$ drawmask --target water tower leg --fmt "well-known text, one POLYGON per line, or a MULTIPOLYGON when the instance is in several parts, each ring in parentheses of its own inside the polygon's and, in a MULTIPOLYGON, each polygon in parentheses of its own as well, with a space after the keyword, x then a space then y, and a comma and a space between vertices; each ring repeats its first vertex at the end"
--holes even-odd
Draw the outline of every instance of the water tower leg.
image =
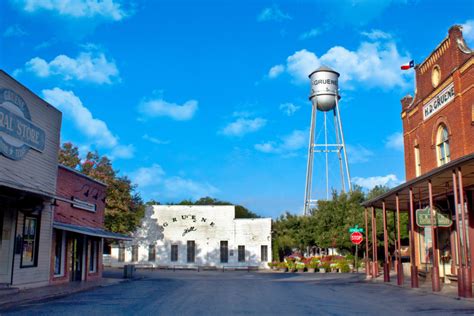
POLYGON ((311 125, 310 130, 310 134, 308 150, 308 160, 307 165, 306 184, 305 192, 304 211, 304 215, 309 215, 311 199, 312 181, 313 168, 314 146, 314 136, 316 124, 316 119, 317 109, 315 104, 313 104, 312 107, 311 125))
POLYGON ((335 109, 333 109, 334 121, 335 130, 336 134, 336 145, 338 145, 337 150, 338 157, 340 168, 340 172, 342 187, 342 191, 344 192, 346 191, 345 182, 345 178, 343 166, 341 150, 342 150, 342 147, 339 135, 339 132, 337 120, 337 115, 335 109))
POLYGON ((344 137, 343 129, 341 119, 338 103, 338 99, 336 95, 336 103, 335 110, 337 115, 338 123, 338 127, 340 131, 341 138, 343 149, 345 164, 348 180, 349 191, 352 191, 352 186, 350 172, 349 168, 347 155, 345 142, 344 137))

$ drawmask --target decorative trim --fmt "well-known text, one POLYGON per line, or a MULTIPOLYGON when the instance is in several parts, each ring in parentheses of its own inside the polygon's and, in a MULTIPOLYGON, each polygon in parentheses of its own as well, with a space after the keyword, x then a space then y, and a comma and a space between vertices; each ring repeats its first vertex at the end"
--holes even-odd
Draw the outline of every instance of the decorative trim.
POLYGON ((426 97, 424 99, 422 103, 422 105, 426 105, 429 102, 440 92, 446 87, 453 82, 453 77, 451 76, 445 80, 441 85, 439 85, 437 89, 436 89, 430 94, 426 97))

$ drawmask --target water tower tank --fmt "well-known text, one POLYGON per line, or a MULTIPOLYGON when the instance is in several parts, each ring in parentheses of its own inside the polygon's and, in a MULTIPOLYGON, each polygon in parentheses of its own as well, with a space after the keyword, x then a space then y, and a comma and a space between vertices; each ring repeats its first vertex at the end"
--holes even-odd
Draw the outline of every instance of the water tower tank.
POLYGON ((318 110, 326 112, 332 110, 336 105, 336 96, 340 98, 338 91, 338 78, 340 74, 330 68, 325 66, 322 66, 316 70, 309 75, 311 82, 311 94, 309 98, 312 102, 316 104, 318 110))

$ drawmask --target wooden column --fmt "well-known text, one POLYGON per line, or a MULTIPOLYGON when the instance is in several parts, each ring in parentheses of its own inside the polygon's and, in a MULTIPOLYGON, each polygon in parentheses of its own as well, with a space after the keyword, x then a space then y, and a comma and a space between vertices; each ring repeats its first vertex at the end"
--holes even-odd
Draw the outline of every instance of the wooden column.
POLYGON ((401 252, 400 231, 400 212, 399 197, 397 193, 396 198, 396 202, 397 222, 397 246, 398 250, 397 263, 397 284, 399 285, 403 285, 404 280, 403 273, 403 268, 401 260, 401 252))
POLYGON ((366 253, 365 267, 367 279, 370 275, 370 266, 369 247, 369 239, 368 220, 368 211, 366 207, 365 210, 365 224, 366 234, 365 243, 366 253))
POLYGON ((388 260, 389 262, 388 245, 388 238, 387 225, 386 206, 385 201, 382 202, 383 208, 382 206, 383 214, 383 220, 384 240, 384 254, 385 258, 383 266, 384 274, 384 282, 390 282, 390 276, 389 265, 388 260))
POLYGON ((418 275, 418 271, 416 263, 416 254, 415 249, 416 245, 415 240, 415 216, 413 196, 413 190, 411 187, 409 191, 410 224, 410 252, 411 274, 411 288, 419 288, 418 275))
POLYGON ((432 186, 431 179, 428 183, 429 191, 430 217, 431 224, 432 254, 433 261, 432 274, 432 289, 434 292, 438 292, 441 290, 440 285, 439 272, 439 268, 437 250, 437 239, 435 226, 434 209, 433 201, 432 186))
POLYGON ((461 236, 460 223, 460 215, 457 185, 457 179, 455 170, 454 169, 452 174, 453 182, 453 191, 455 206, 456 230, 455 246, 456 250, 456 260, 458 264, 457 270, 458 286, 458 296, 463 297, 465 296, 464 286, 463 265, 463 251, 461 247, 460 236, 461 236))
POLYGON ((466 224, 465 216, 466 210, 465 205, 463 185, 461 168, 458 169, 459 193, 459 199, 461 215, 463 236, 463 253, 464 251, 465 264, 463 268, 464 287, 464 291, 465 297, 472 298, 472 284, 471 267, 470 256, 467 245, 469 240, 469 230, 466 224))
POLYGON ((377 262, 377 250, 376 229, 376 220, 375 211, 374 207, 371 207, 371 217, 372 223, 371 227, 372 231, 372 278, 376 278, 378 273, 377 262))

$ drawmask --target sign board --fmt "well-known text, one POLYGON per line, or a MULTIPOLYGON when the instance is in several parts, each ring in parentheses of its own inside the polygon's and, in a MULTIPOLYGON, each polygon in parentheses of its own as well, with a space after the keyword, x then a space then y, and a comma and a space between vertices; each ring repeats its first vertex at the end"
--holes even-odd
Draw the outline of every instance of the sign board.
POLYGON ((92 212, 96 212, 96 205, 92 203, 78 199, 74 197, 73 200, 72 206, 75 208, 76 208, 92 212))
POLYGON ((354 232, 358 232, 363 233, 364 231, 364 229, 363 228, 359 228, 358 225, 354 225, 356 226, 350 228, 349 231, 349 232, 353 233, 354 232))
POLYGON ((455 99, 454 83, 451 83, 439 93, 425 105, 423 107, 423 119, 426 120, 440 110, 449 103, 455 99))
POLYGON ((363 240, 363 237, 362 233, 358 232, 355 232, 351 233, 350 239, 353 244, 357 245, 361 244, 363 240))
POLYGON ((60 139, 61 113, 56 109, 41 99, 0 69, 0 185, 49 196, 55 196, 58 168, 58 151, 60 139))
MULTIPOLYGON (((430 227, 431 225, 431 218, 429 205, 427 208, 421 209, 416 210, 416 224, 421 227, 430 227)), ((450 227, 452 224, 451 216, 447 214, 445 214, 435 207, 434 210, 434 222, 435 227, 450 227)))

